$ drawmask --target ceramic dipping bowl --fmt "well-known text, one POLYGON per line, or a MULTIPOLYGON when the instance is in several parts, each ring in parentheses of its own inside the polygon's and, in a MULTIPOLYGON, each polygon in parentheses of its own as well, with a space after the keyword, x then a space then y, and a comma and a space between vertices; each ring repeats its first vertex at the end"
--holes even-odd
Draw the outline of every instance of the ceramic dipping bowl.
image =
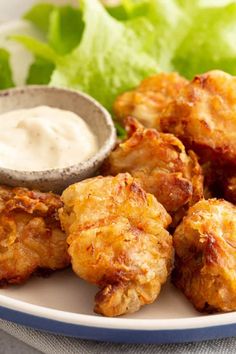
MULTIPOLYGON (((41 171, 21 171, 0 167, 0 184, 14 186, 25 187, 42 191, 51 191, 60 193, 71 184, 93 176, 115 145, 116 139, 116 134, 114 125, 110 114, 97 102, 92 98, 80 92, 64 89, 45 86, 28 86, 24 87, 0 91, 0 114, 14 110, 32 108, 38 106, 45 105, 74 112, 80 116, 88 125, 97 138, 98 142, 99 148, 96 154, 86 161, 78 163, 68 167, 41 171)), ((19 154, 15 159, 21 159, 19 154)))

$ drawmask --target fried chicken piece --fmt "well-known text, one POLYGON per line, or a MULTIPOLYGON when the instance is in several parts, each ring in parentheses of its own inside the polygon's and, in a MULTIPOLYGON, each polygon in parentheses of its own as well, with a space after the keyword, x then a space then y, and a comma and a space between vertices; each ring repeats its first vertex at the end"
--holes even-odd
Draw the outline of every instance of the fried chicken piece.
POLYGON ((205 74, 197 76, 182 90, 180 95, 176 97, 168 107, 161 119, 161 129, 165 132, 172 133, 179 137, 187 147, 192 149, 198 153, 204 161, 214 161, 219 164, 232 164, 236 166, 236 78, 221 71, 212 71, 205 74))
POLYGON ((60 197, 51 193, 42 193, 22 188, 9 188, 4 186, 0 186, 0 283, 3 285, 8 283, 17 284, 24 282, 32 273, 39 269, 45 269, 54 270, 63 268, 69 265, 70 260, 67 251, 67 246, 65 233, 61 231, 58 215, 58 209, 63 206, 60 197))
POLYGON ((96 295, 94 311, 105 316, 116 316, 137 311, 142 306, 153 302, 157 297, 171 270, 173 257, 172 238, 165 228, 169 225, 172 219, 152 195, 145 193, 129 174, 120 174, 115 177, 96 177, 78 183, 67 188, 62 195, 64 206, 60 213, 60 219, 63 227, 68 235, 69 251, 74 272, 83 279, 91 283, 96 284, 101 288, 100 292, 96 295))
POLYGON ((214 199, 203 200, 191 207, 188 213, 176 230, 174 234, 174 246, 176 254, 175 267, 173 274, 173 280, 176 286, 182 290, 186 296, 193 304, 197 310, 210 312, 221 311, 231 311, 236 310, 236 207, 227 201, 214 199))
POLYGON ((126 117, 131 115, 140 121, 145 127, 160 129, 160 118, 162 115, 163 110, 165 110, 170 101, 178 95, 180 90, 188 83, 188 81, 176 73, 161 73, 143 80, 139 86, 134 90, 123 94, 117 98, 114 104, 114 111, 118 120, 123 121, 126 117))
POLYGON ((183 216, 183 212, 182 207, 192 205, 203 197, 203 178, 198 160, 195 154, 191 151, 187 154, 183 145, 180 140, 171 134, 160 133, 153 129, 147 129, 139 124, 134 119, 130 118, 127 121, 129 134, 132 134, 128 140, 121 144, 110 154, 103 167, 102 172, 106 175, 114 175, 124 172, 129 172, 138 182, 146 192, 154 194, 157 199, 166 209, 176 220, 183 216))

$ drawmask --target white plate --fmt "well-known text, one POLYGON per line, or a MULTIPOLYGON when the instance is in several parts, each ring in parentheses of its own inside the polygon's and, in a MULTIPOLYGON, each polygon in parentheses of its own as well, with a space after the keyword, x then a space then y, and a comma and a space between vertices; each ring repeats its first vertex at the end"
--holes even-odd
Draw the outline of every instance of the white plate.
MULTIPOLYGON (((123 342, 148 343, 164 343, 200 340, 232 336, 236 334, 236 312, 226 314, 208 315, 202 315, 197 312, 181 293, 170 284, 164 286, 160 297, 154 304, 146 306, 136 313, 118 318, 105 318, 94 314, 92 310, 94 298, 97 289, 77 278, 69 269, 65 271, 58 272, 46 279, 35 277, 31 278, 23 287, 15 286, 0 290, 0 318, 30 326, 35 328, 82 338, 123 342)), ((30 0, 0 0, 0 22, 4 20, 12 20, 16 18, 36 1, 30 0)))
POLYGON ((93 313, 93 302, 97 288, 79 279, 69 269, 54 274, 47 278, 32 277, 24 286, 15 286, 0 290, 0 316, 11 321, 52 332, 90 339, 124 342, 155 343, 164 343, 190 341, 231 336, 236 334, 236 313, 212 315, 202 315, 197 312, 181 293, 170 284, 165 285, 158 300, 151 305, 145 306, 137 313, 116 318, 104 318, 93 313))

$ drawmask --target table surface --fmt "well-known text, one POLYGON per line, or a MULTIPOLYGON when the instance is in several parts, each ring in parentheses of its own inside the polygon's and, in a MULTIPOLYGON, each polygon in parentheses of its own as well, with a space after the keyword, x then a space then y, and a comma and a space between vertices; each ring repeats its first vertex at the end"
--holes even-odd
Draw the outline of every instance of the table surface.
MULTIPOLYGON (((14 326, 10 328, 18 334, 18 338, 25 338, 26 333, 30 333, 28 343, 38 348, 43 347, 45 350, 45 343, 48 341, 54 344, 54 346, 49 345, 43 353, 57 354, 65 354, 65 348, 67 348, 68 354, 73 354, 77 353, 82 354, 112 354, 169 354, 173 352, 177 354, 230 354, 235 353, 236 343, 236 338, 232 338, 195 343, 185 343, 177 345, 173 344, 167 345, 141 345, 117 344, 93 342, 84 340, 70 339, 64 337, 60 337, 55 338, 51 335, 45 335, 47 334, 32 330, 25 328, 17 327, 17 330, 14 326)), ((42 352, 35 349, 27 345, 19 340, 0 330, 0 354, 42 354, 42 352)), ((9 331, 9 324, 7 327, 9 331)))
POLYGON ((32 348, 20 341, 11 336, 0 330, 0 354, 42 354, 39 351, 32 348))

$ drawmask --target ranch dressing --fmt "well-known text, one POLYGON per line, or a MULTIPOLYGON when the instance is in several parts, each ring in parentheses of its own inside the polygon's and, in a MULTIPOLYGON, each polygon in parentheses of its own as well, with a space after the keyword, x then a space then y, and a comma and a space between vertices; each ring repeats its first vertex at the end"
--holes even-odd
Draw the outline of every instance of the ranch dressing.
POLYGON ((98 144, 97 139, 83 119, 72 112, 46 106, 41 106, 33 108, 17 110, 5 113, 0 115, 0 167, 4 167, 21 171, 39 171, 57 168, 63 168, 86 160, 93 156, 98 150, 98 144))

